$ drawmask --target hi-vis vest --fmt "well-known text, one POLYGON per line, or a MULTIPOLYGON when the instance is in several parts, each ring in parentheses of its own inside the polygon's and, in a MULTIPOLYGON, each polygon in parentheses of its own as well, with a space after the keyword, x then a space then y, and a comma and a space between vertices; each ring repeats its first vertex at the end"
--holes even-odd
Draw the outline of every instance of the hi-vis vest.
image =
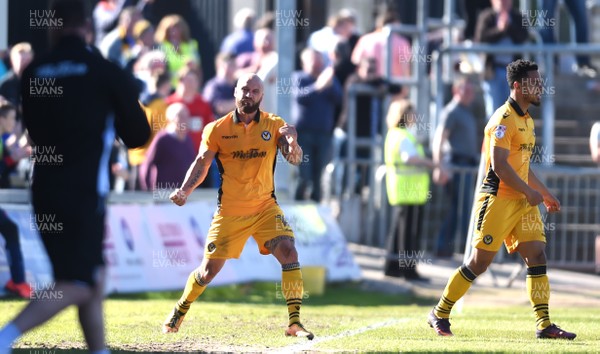
POLYGON ((407 130, 403 128, 393 128, 388 131, 385 141, 384 154, 385 163, 387 167, 386 176, 386 181, 388 201, 391 205, 424 204, 427 200, 429 192, 429 176, 428 172, 419 167, 407 165, 402 162, 401 157, 400 147, 403 141, 407 139, 413 143, 417 148, 418 156, 425 157, 423 147, 417 142, 415 137, 407 130))

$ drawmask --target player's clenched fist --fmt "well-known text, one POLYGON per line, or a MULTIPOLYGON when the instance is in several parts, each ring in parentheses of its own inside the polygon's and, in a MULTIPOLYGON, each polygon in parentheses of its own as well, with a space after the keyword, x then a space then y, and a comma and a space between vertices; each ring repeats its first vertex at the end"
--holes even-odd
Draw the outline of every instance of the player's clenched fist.
POLYGON ((171 201, 179 206, 181 206, 185 204, 187 199, 187 197, 186 193, 182 190, 178 188, 171 193, 170 198, 171 201))

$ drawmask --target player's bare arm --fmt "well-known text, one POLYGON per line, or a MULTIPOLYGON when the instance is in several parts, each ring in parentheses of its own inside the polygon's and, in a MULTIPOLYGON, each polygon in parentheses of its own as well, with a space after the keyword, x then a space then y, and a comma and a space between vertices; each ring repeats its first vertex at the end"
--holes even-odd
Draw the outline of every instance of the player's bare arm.
POLYGON ((543 198, 543 202, 548 212, 552 213, 560 211, 560 203, 559 201, 536 176, 532 169, 529 169, 528 178, 528 183, 530 187, 536 190, 541 194, 543 198))
POLYGON ((303 156, 303 152, 301 147, 297 142, 297 133, 295 127, 287 124, 285 124, 278 130, 281 135, 278 141, 278 146, 282 154, 287 161, 293 165, 298 166, 302 162, 303 156))
POLYGON ((494 171, 499 178, 510 187, 524 194, 526 197, 530 205, 539 205, 543 200, 542 194, 528 185, 525 181, 521 179, 515 171, 510 165, 507 160, 509 155, 509 150, 497 146, 493 146, 491 152, 491 164, 494 171))
POLYGON ((216 154, 216 153, 202 147, 195 161, 191 165, 186 174, 182 187, 177 189, 171 193, 170 198, 172 202, 180 206, 184 205, 188 197, 196 187, 202 183, 206 177, 210 166, 216 154))

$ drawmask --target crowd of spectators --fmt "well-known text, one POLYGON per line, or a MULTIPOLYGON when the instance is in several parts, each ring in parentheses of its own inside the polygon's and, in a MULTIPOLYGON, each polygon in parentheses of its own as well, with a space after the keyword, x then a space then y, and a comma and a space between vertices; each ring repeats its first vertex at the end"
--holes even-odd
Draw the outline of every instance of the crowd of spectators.
MULTIPOLYGON (((299 67, 289 78, 277 77, 278 55, 275 41, 276 15, 268 12, 259 18, 253 9, 245 8, 238 11, 232 19, 233 31, 223 39, 214 58, 203 56, 187 22, 182 15, 172 13, 156 20, 148 9, 153 0, 99 0, 93 11, 94 35, 90 37, 90 45, 94 45, 100 54, 135 76, 139 85, 139 99, 145 110, 152 129, 152 137, 144 147, 126 151, 122 144, 115 143, 110 168, 113 173, 113 187, 134 190, 152 190, 156 188, 173 188, 183 179, 189 156, 164 160, 164 154, 189 147, 197 153, 204 126, 235 108, 233 94, 237 77, 244 73, 256 73, 264 82, 264 95, 260 109, 278 114, 277 95, 290 94, 291 115, 283 118, 297 126, 308 160, 296 171, 287 166, 280 168, 285 174, 276 179, 276 184, 291 184, 297 187, 288 192, 297 200, 309 199, 319 202, 323 199, 322 176, 327 164, 344 154, 348 121, 348 92, 353 85, 365 85, 378 94, 360 93, 356 96, 356 131, 359 138, 371 139, 386 130, 384 121, 387 100, 407 99, 409 89, 390 83, 390 78, 409 78, 414 54, 410 38, 397 34, 392 35, 391 48, 387 48, 386 26, 400 23, 397 11, 390 9, 380 11, 374 20, 373 30, 360 34, 357 11, 346 8, 330 15, 325 26, 312 32, 297 54, 299 67), (202 60, 214 61, 216 76, 204 79, 201 68, 202 60), (385 56, 390 49, 394 60, 387 75, 385 56), (168 173, 162 173, 160 169, 169 169, 168 173)), ((20 74, 33 58, 34 53, 29 43, 19 43, 12 46, 9 60, 0 61, 0 95, 16 109, 15 125, 3 124, 0 176, 2 186, 25 186, 12 176, 19 172, 18 163, 26 165, 31 148, 21 127, 19 88, 20 74)), ((460 39, 491 43, 522 43, 530 38, 511 0, 492 0, 465 7, 467 27, 460 39)), ((506 99, 505 66, 514 56, 487 56, 482 74, 482 86, 485 97, 487 116, 506 99)), ((368 166, 359 170, 355 179, 356 185, 342 187, 359 189, 367 183, 366 174, 371 173, 368 166)), ((218 188, 218 172, 215 164, 202 187, 218 188)), ((581 56, 577 58, 578 68, 589 74, 595 72, 588 57, 581 56)), ((586 23, 577 22, 577 40, 584 43, 588 37, 586 23)), ((355 156, 366 159, 372 158, 372 148, 358 147, 355 156)), ((581 15, 579 2, 573 0, 565 2, 575 17, 581 15)), ((555 9, 556 0, 539 1, 542 8, 555 9)), ((545 42, 555 41, 552 33, 545 29, 542 34, 545 42)))

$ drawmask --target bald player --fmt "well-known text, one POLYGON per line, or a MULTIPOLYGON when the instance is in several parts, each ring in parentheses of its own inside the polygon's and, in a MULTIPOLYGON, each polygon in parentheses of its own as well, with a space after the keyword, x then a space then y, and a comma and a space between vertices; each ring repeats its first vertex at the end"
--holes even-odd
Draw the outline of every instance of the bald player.
POLYGON ((300 321, 300 310, 303 292, 303 282, 294 241, 294 234, 277 203, 274 191, 274 173, 278 149, 287 161, 298 166, 302 160, 303 152, 297 141, 296 129, 274 114, 260 111, 259 107, 263 96, 263 84, 260 78, 254 74, 244 74, 239 78, 234 93, 236 109, 205 127, 198 155, 188 170, 181 188, 176 189, 170 197, 173 203, 183 206, 191 193, 205 178, 212 161, 216 159, 221 179, 221 185, 218 192, 218 204, 208 234, 203 260, 200 267, 191 272, 182 295, 163 325, 163 333, 177 332, 192 303, 203 293, 207 286, 223 267, 227 259, 239 257, 250 235, 255 239, 261 254, 265 255, 272 254, 282 266, 282 291, 287 303, 289 320, 285 335, 313 339, 314 335, 303 327, 300 321))

